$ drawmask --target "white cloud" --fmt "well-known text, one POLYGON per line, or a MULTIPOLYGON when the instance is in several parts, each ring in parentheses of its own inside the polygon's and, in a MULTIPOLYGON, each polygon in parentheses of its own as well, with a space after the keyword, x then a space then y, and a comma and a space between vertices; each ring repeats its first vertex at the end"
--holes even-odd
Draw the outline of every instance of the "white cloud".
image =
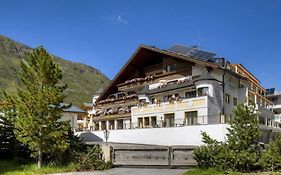
POLYGON ((112 24, 125 24, 125 25, 129 23, 120 15, 110 15, 112 16, 108 16, 102 17, 104 20, 112 24))
POLYGON ((119 15, 117 18, 117 22, 118 21, 121 23, 127 24, 127 21, 125 20, 119 15))

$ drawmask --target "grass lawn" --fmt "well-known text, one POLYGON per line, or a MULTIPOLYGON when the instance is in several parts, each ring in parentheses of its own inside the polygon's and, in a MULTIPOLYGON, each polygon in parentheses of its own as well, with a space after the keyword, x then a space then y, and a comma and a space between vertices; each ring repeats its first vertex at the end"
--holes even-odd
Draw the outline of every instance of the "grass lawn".
MULTIPOLYGON (((183 174, 185 175, 224 175, 224 173, 216 170, 214 169, 194 169, 189 171, 185 173, 183 174)), ((234 172, 230 172, 229 175, 281 175, 281 172, 273 172, 275 173, 269 172, 265 172, 249 173, 242 173, 234 172)))
POLYGON ((65 172, 74 171, 74 167, 73 165, 63 166, 44 166, 40 169, 37 168, 37 164, 33 163, 25 164, 20 163, 19 161, 13 160, 1 160, 0 158, 0 174, 3 175, 37 175, 53 173, 65 172))

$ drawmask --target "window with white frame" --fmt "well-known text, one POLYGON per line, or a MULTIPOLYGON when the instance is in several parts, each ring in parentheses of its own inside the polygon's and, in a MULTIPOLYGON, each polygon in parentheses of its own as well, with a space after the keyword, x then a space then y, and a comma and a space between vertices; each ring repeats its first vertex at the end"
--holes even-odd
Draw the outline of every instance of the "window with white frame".
POLYGON ((202 88, 198 88, 197 92, 198 90, 198 97, 203 96, 209 95, 209 88, 207 87, 200 87, 202 88))

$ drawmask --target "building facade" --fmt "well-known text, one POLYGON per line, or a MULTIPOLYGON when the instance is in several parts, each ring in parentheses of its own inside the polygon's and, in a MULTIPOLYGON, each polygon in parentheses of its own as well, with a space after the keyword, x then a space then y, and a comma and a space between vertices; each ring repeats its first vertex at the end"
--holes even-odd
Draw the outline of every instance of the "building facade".
POLYGON ((245 68, 240 64, 231 64, 226 59, 216 57, 213 53, 201 50, 196 47, 189 47, 176 45, 167 50, 162 50, 151 46, 141 45, 135 52, 129 60, 112 81, 102 92, 95 96, 94 111, 90 117, 89 125, 92 131, 130 129, 153 128, 162 128, 181 127, 197 125, 212 125, 228 123, 233 116, 233 109, 239 104, 252 105, 259 117, 260 124, 266 126, 265 129, 277 127, 272 110, 272 102, 265 97, 266 91, 261 85, 259 81, 245 68))
POLYGON ((272 89, 267 89, 267 93, 266 95, 267 99, 271 101, 273 104, 274 118, 275 122, 279 124, 280 126, 281 120, 281 92, 276 91, 275 88, 270 88, 272 89))
MULTIPOLYGON (((63 108, 63 115, 60 120, 63 121, 68 121, 70 122, 71 130, 75 132, 82 131, 83 131, 86 126, 88 122, 87 123, 87 118, 84 116, 87 116, 86 112, 83 110, 77 107, 72 105, 71 107, 67 108, 63 108)), ((67 104, 62 104, 62 106, 65 105, 67 104)))

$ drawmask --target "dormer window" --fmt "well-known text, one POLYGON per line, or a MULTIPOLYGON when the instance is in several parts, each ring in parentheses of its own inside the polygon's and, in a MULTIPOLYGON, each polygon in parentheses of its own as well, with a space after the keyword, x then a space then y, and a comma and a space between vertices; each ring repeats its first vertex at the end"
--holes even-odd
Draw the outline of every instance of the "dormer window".
POLYGON ((166 68, 166 72, 173 72, 177 70, 177 64, 175 63, 173 64, 167 65, 166 68))

